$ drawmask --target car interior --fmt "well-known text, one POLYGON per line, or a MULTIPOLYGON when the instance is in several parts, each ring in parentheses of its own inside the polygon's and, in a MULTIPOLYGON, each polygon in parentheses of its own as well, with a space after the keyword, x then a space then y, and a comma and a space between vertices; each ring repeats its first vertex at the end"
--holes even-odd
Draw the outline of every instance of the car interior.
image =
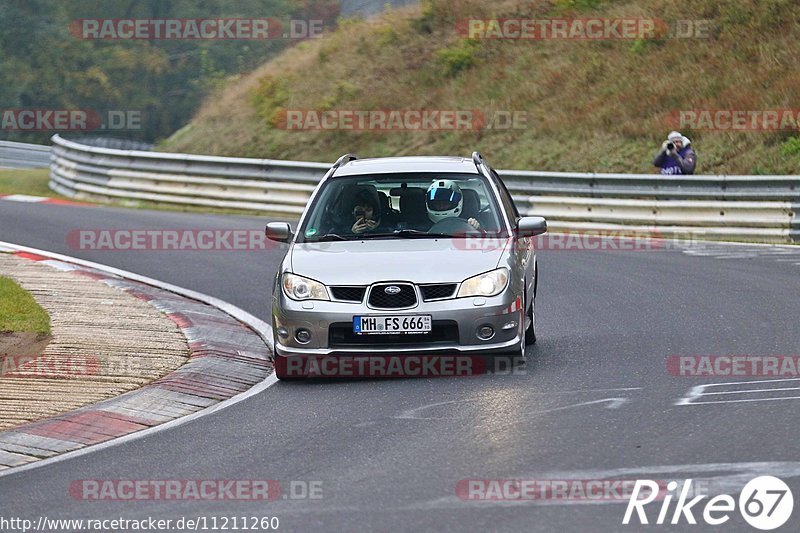
MULTIPOLYGON (((320 214, 313 213, 307 225, 308 228, 315 228, 315 234, 320 235, 331 233, 347 235, 352 233, 351 228, 355 220, 354 210, 360 202, 359 198, 372 198, 377 206, 381 220, 381 226, 386 232, 401 229, 410 229, 418 231, 430 231, 433 225, 427 213, 425 195, 430 178, 408 182, 404 181, 388 182, 371 178, 369 180, 359 181, 344 180, 340 183, 332 182, 319 199, 320 204, 325 206, 320 214)), ((499 227, 496 215, 491 208, 484 190, 485 185, 479 180, 463 180, 461 191, 463 195, 463 208, 458 218, 465 221, 471 218, 477 219, 483 228, 490 231, 496 231, 499 227)))

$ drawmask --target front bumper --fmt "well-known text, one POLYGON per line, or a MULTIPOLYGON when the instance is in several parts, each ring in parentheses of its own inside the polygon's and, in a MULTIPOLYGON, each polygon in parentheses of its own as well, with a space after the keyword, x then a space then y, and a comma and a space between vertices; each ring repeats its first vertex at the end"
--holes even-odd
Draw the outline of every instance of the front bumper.
POLYGON ((304 355, 317 355, 439 353, 501 353, 511 351, 520 344, 524 331, 524 317, 520 298, 509 288, 499 295, 492 297, 471 297, 428 302, 420 301, 414 308, 397 311, 370 308, 365 304, 330 301, 311 301, 299 302, 287 298, 279 288, 273 296, 273 326, 275 334, 275 356, 304 355), (360 336, 355 343, 343 340, 333 332, 351 328, 353 317, 361 315, 432 315, 434 333, 409 335, 401 339, 394 337, 388 339, 382 335, 360 336), (487 340, 478 339, 477 330, 486 324, 494 328, 494 336, 487 340), (310 331, 310 340, 305 344, 299 343, 294 336, 300 328, 310 331), (448 335, 434 335, 443 326, 447 327, 448 335), (393 342, 394 338, 403 342, 393 342))

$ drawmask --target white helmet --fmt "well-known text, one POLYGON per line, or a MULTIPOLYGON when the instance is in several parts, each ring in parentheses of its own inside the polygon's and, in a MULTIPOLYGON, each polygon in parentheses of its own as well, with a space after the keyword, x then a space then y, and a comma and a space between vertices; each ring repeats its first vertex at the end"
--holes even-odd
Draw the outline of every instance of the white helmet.
POLYGON ((454 181, 446 179, 440 179, 433 182, 429 187, 426 193, 426 206, 429 218, 432 222, 436 223, 447 218, 460 216, 463 208, 463 195, 460 188, 454 181))

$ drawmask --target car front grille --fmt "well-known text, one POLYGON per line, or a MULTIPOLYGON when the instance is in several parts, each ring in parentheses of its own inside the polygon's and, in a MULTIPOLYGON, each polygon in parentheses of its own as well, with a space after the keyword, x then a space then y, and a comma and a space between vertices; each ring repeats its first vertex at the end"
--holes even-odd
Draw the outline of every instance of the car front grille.
POLYGON ((456 321, 438 320, 432 322, 432 330, 424 334, 354 334, 352 323, 334 323, 329 326, 329 347, 333 349, 339 349, 351 347, 378 346, 385 347, 393 345, 402 346, 413 344, 422 344, 434 347, 438 344, 458 344, 460 335, 456 321))
POLYGON ((417 296, 413 285, 405 283, 386 283, 384 284, 377 284, 372 287, 369 296, 368 302, 371 307, 383 309, 396 309, 412 307, 417 304, 417 296), (386 287, 396 287, 400 290, 395 294, 390 294, 386 292, 386 287))
POLYGON ((457 284, 453 283, 449 283, 443 284, 420 285, 420 290, 424 301, 448 298, 452 297, 455 292, 457 284))
POLYGON ((364 286, 333 286, 330 287, 333 298, 341 301, 362 302, 366 289, 364 286))

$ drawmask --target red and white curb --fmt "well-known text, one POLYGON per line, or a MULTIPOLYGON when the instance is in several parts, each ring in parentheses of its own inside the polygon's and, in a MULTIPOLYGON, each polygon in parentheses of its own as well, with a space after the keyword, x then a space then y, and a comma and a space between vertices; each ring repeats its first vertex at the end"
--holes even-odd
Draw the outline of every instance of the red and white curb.
POLYGON ((0 432, 0 477, 112 446, 181 424, 242 401, 277 382, 270 362, 272 331, 269 325, 246 312, 215 298, 121 270, 62 255, 8 243, 0 242, 0 252, 7 252, 60 269, 91 277, 147 301, 175 322, 187 338, 191 353, 189 361, 173 372, 137 390, 63 414, 19 426, 0 432))
POLYGON ((24 203, 37 203, 61 205, 89 206, 93 204, 83 203, 67 200, 46 197, 18 194, 13 194, 9 195, 0 195, 0 200, 5 201, 10 201, 24 203))

